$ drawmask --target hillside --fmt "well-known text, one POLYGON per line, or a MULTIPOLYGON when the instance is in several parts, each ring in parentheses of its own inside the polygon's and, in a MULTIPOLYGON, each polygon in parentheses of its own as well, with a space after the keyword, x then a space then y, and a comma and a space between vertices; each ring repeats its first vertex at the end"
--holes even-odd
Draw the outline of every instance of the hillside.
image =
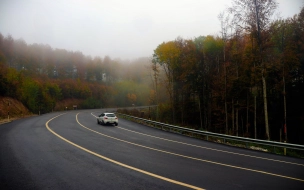
POLYGON ((29 116, 34 115, 34 114, 29 111, 21 102, 15 99, 13 99, 9 97, 4 97, 0 96, 0 123, 1 123, 8 120, 8 114, 9 112, 10 120, 15 120, 15 119, 29 116))

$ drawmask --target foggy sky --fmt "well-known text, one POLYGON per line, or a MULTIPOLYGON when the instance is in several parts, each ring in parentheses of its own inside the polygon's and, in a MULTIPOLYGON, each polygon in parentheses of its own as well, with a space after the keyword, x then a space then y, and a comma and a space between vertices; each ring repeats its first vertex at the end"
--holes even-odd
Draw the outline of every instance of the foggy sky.
MULTIPOLYGON (((220 28, 220 23, 217 17, 219 13, 223 11, 232 4, 230 0, 0 0, 0 33, 5 36, 11 34, 14 39, 24 39, 28 44, 37 43, 48 44, 53 48, 59 48, 71 51, 80 51, 86 55, 97 56, 103 57, 107 55, 112 58, 131 59, 142 57, 150 57, 157 46, 163 42, 173 40, 179 36, 187 39, 202 36, 219 34, 220 28)), ((290 17, 300 12, 300 7, 304 5, 304 0, 278 0, 279 6, 278 10, 282 18, 290 17)))

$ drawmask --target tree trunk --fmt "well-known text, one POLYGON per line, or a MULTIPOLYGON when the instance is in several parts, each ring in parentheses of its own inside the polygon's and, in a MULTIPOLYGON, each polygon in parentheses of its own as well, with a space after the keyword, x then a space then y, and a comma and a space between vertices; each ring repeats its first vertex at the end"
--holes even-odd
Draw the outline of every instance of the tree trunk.
POLYGON ((225 96, 225 113, 226 127, 226 134, 228 134, 228 119, 227 106, 227 100, 225 96))
POLYGON ((184 124, 184 111, 185 107, 184 100, 184 95, 181 91, 182 106, 181 107, 181 122, 183 126, 184 124))
POLYGON ((174 81, 174 77, 173 79, 174 75, 173 73, 172 76, 172 114, 173 124, 175 124, 175 105, 174 107, 175 103, 175 94, 174 89, 175 91, 174 81))
POLYGON ((257 136, 256 121, 256 109, 257 111, 256 106, 256 95, 254 95, 254 137, 256 140, 257 136))
POLYGON ((209 97, 208 108, 209 111, 208 112, 208 128, 210 129, 212 126, 212 95, 213 94, 209 93, 210 99, 209 97))
POLYGON ((235 128, 234 119, 234 101, 232 98, 232 115, 231 113, 232 121, 232 135, 234 135, 234 129, 235 131, 234 126, 235 128))
MULTIPOLYGON (((238 99, 237 97, 236 106, 237 104, 236 113, 236 136, 238 136, 239 126, 239 118, 238 120, 239 115, 238 112, 239 108, 238 99)), ((239 70, 238 61, 237 64, 237 81, 239 78, 239 70)))
POLYGON ((200 128, 202 129, 203 128, 202 119, 201 106, 200 96, 198 96, 199 100, 199 105, 200 119, 200 128))
POLYGON ((236 124, 235 122, 236 126, 236 136, 238 136, 239 126, 239 121, 238 117, 239 119, 238 109, 239 111, 238 106, 238 99, 236 103, 237 104, 236 113, 236 124))
POLYGON ((224 41, 223 50, 223 56, 224 74, 224 78, 225 84, 224 88, 225 92, 224 94, 225 102, 225 133, 227 134, 229 133, 228 118, 227 101, 227 79, 226 62, 225 49, 227 34, 226 32, 228 27, 227 22, 224 22, 227 21, 228 17, 225 18, 225 21, 223 20, 224 18, 224 12, 218 16, 218 17, 221 23, 222 37, 223 43, 224 41))
POLYGON ((286 101, 286 89, 285 84, 286 86, 285 81, 285 71, 284 71, 285 69, 283 68, 283 89, 284 105, 284 128, 285 142, 287 142, 287 116, 286 101))
POLYGON ((249 88, 247 91, 247 98, 246 113, 246 133, 248 136, 249 130, 248 131, 249 126, 249 88))
MULTIPOLYGON (((228 134, 228 117, 227 102, 227 76, 226 65, 224 65, 225 69, 224 67, 225 73, 225 114, 226 128, 226 134, 228 134)), ((224 58, 225 60, 225 57, 224 58)))
MULTIPOLYGON (((264 106, 265 122, 265 126, 266 136, 267 140, 270 140, 269 129, 268 115, 267 102, 267 92, 265 75, 266 73, 265 63, 262 62, 264 61, 260 61, 262 67, 263 67, 262 71, 262 75, 263 93, 264 106)), ((257 37, 259 52, 260 55, 258 56, 262 56, 262 47, 261 36, 260 19, 259 11, 258 10, 259 8, 257 4, 257 0, 254 0, 256 16, 257 32, 257 37)), ((260 60, 262 60, 261 58, 260 60)))
POLYGON ((208 122, 206 121, 208 121, 207 114, 208 116, 207 111, 208 106, 207 105, 208 101, 205 99, 207 99, 206 86, 206 79, 204 76, 203 80, 203 84, 202 88, 203 86, 202 99, 202 106, 203 110, 204 122, 204 127, 207 131, 208 125, 207 127, 208 122))
POLYGON ((268 115, 267 102, 267 94, 266 89, 267 91, 266 84, 266 80, 264 74, 265 67, 262 71, 262 76, 263 90, 263 94, 264 106, 265 122, 265 128, 266 136, 267 140, 270 140, 269 129, 268 115))
POLYGON ((156 61, 154 64, 153 62, 152 69, 154 73, 153 76, 154 74, 155 88, 155 97, 156 95, 155 99, 156 105, 157 106, 156 109, 156 114, 155 121, 158 121, 158 72, 159 72, 158 68, 156 64, 156 61))

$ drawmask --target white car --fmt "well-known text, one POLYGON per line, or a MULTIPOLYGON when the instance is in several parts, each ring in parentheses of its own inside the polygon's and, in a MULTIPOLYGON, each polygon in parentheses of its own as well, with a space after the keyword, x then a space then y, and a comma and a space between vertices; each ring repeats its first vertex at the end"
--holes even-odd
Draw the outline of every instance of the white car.
POLYGON ((100 124, 104 125, 109 124, 114 124, 116 127, 118 124, 118 120, 117 116, 113 113, 104 113, 100 114, 97 118, 97 123, 100 124))

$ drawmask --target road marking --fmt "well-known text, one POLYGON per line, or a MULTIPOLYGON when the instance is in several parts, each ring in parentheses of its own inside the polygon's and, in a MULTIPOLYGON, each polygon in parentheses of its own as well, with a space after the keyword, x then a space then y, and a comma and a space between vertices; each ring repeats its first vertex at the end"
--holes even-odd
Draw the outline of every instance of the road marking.
MULTIPOLYGON (((57 116, 56 116, 46 122, 46 124, 45 124, 47 129, 56 136, 66 142, 82 150, 100 158, 108 161, 118 165, 135 171, 151 176, 168 182, 189 188, 199 190, 203 190, 205 189, 188 184, 171 179, 155 174, 138 168, 131 166, 125 164, 114 160, 104 156, 92 151, 85 148, 66 139, 55 132, 48 126, 49 122, 58 117, 62 115, 64 114, 62 114, 57 116)), ((75 116, 77 120, 77 116, 79 113, 75 116)), ((82 126, 78 121, 78 120, 76 121, 82 126)))
POLYGON ((238 153, 227 151, 216 149, 206 147, 197 145, 190 144, 182 142, 172 140, 159 137, 146 134, 135 131, 134 131, 120 127, 117 127, 117 128, 141 135, 150 137, 166 141, 176 143, 195 147, 209 150, 231 154, 242 156, 265 160, 277 162, 288 164, 296 165, 300 166, 304 166, 304 164, 302 164, 290 162, 279 160, 278 160, 267 158, 255 156, 239 153, 238 153))
MULTIPOLYGON (((127 129, 121 127, 117 127, 117 128, 141 135, 150 137, 166 141, 176 143, 185 145, 199 148, 204 149, 220 152, 224 153, 231 154, 248 157, 253 158, 260 159, 277 162, 288 164, 296 165, 300 166, 304 166, 304 164, 302 164, 290 162, 279 160, 267 158, 255 156, 244 154, 227 151, 216 149, 206 147, 197 145, 190 144, 182 142, 172 140, 159 137, 142 133, 135 131, 127 129)), ((94 117, 96 117, 95 115, 91 113, 94 117)))
POLYGON ((214 164, 228 167, 233 168, 249 171, 274 176, 283 178, 288 179, 304 182, 304 179, 302 179, 286 176, 268 172, 263 171, 259 170, 249 169, 251 168, 245 168, 237 166, 212 161, 188 156, 175 153, 162 150, 134 143, 124 140, 114 137, 104 134, 86 127, 83 125, 78 121, 78 117, 79 113, 77 113, 76 116, 76 120, 79 125, 88 130, 103 136, 119 141, 136 146, 144 148, 151 150, 168 154, 185 158, 203 162, 210 163, 214 164))

